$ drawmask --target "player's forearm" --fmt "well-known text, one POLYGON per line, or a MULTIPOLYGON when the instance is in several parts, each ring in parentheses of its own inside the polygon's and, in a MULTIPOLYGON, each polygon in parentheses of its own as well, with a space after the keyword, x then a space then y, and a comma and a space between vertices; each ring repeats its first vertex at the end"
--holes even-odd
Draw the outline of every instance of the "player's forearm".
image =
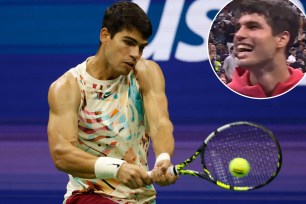
POLYGON ((51 149, 51 154, 55 165, 58 170, 62 171, 77 177, 92 179, 90 178, 96 178, 94 170, 94 166, 97 159, 98 158, 94 156, 79 149, 78 148, 71 145, 67 144, 67 146, 63 145, 59 145, 54 147, 52 151, 51 149))
POLYGON ((170 120, 166 119, 168 120, 161 120, 156 128, 152 133, 152 137, 153 147, 156 157, 157 156, 162 153, 167 153, 171 156, 173 154, 174 148, 173 128, 173 126, 170 120))
POLYGON ((117 173, 121 166, 125 161, 120 159, 109 157, 97 157, 81 150, 76 147, 72 145, 66 144, 65 146, 59 145, 51 150, 51 154, 55 164, 58 169, 74 176, 83 178, 88 179, 92 179, 96 178, 101 179, 110 179, 117 178, 117 173))

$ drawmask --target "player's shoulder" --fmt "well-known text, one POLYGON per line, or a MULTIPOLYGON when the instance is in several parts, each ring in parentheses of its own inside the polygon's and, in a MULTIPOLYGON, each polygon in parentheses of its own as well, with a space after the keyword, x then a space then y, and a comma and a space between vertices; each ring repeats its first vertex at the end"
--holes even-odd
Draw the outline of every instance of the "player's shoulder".
POLYGON ((146 91, 153 90, 160 87, 160 86, 164 86, 164 77, 161 69, 159 65, 155 62, 154 61, 141 58, 137 63, 135 68, 137 77, 141 90, 145 92, 146 91))
POLYGON ((68 70, 66 73, 65 73, 53 82, 50 86, 49 90, 53 91, 58 90, 62 90, 75 88, 77 84, 76 80, 73 76, 68 70))
POLYGON ((67 101, 76 99, 77 101, 80 96, 80 90, 76 80, 72 74, 68 71, 65 73, 52 83, 50 86, 48 94, 48 98, 49 102, 60 101, 66 100, 67 101))
POLYGON ((135 69, 139 76, 140 74, 140 77, 152 77, 157 74, 161 74, 162 72, 160 67, 155 61, 149 60, 142 58, 137 62, 135 69))

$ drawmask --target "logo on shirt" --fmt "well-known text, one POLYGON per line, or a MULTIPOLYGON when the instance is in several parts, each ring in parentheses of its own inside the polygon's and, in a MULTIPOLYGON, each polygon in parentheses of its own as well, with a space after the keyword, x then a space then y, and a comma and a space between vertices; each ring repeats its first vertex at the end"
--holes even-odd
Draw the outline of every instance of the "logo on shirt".
POLYGON ((103 95, 103 99, 106 99, 114 93, 111 92, 107 92, 103 95))

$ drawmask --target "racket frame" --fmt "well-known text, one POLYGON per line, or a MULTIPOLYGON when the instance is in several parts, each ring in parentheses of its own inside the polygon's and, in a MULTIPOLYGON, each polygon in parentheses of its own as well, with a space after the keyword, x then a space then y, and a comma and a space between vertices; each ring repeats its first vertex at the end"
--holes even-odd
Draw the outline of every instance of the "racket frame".
POLYGON ((262 187, 266 185, 272 181, 276 177, 279 172, 281 168, 282 162, 282 154, 280 145, 277 139, 271 131, 265 127, 256 123, 243 121, 231 123, 220 127, 218 129, 207 136, 203 143, 194 154, 183 162, 174 166, 171 170, 169 170, 171 174, 178 175, 188 175, 198 177, 204 179, 213 183, 222 188, 230 190, 239 191, 247 191, 257 189, 262 187), (221 132, 233 126, 242 125, 244 124, 254 126, 261 129, 267 133, 272 139, 276 145, 278 152, 278 161, 276 170, 267 181, 257 186, 245 186, 241 187, 237 186, 231 186, 215 179, 210 172, 206 166, 204 161, 203 161, 205 149, 210 140, 221 132), (183 169, 187 166, 199 156, 201 154, 201 162, 204 173, 193 170, 183 169))

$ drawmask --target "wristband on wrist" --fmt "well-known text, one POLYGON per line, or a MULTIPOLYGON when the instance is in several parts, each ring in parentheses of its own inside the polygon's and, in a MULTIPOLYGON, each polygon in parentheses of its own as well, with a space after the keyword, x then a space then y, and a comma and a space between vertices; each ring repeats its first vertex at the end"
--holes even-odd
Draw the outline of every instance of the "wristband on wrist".
POLYGON ((101 179, 117 178, 117 174, 119 169, 123 163, 126 163, 123 160, 109 157, 99 157, 96 161, 95 163, 94 170, 96 177, 96 178, 101 179))
POLYGON ((162 153, 158 155, 156 159, 154 167, 155 166, 156 166, 158 162, 163 161, 161 160, 166 160, 170 161, 171 159, 169 154, 167 153, 162 153))

